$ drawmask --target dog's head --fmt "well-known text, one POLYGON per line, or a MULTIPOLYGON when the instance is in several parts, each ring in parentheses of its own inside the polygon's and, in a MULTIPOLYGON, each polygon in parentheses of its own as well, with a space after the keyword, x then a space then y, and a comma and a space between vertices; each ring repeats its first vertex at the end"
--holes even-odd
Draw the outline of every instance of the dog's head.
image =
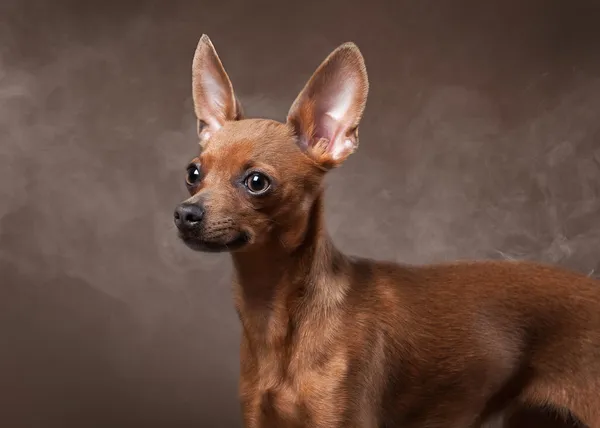
POLYGON ((312 204, 320 191, 322 179, 326 171, 341 164, 358 146, 358 125, 365 107, 368 90, 368 80, 363 58, 357 47, 350 43, 343 44, 330 54, 319 67, 291 106, 286 123, 262 119, 245 119, 229 78, 209 38, 205 35, 200 40, 193 61, 193 97, 200 143, 200 154, 189 163, 184 176, 191 196, 177 207, 174 216, 182 240, 192 248, 203 251, 236 251, 275 239, 286 245, 292 246, 304 229, 312 204))

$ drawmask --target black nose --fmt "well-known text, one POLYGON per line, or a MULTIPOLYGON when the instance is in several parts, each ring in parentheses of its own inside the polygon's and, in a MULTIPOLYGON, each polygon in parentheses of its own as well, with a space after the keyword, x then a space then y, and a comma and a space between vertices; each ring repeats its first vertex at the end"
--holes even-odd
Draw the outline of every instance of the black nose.
POLYGON ((176 209, 174 213, 174 219, 175 223, 178 228, 183 228, 187 229, 194 228, 199 226, 203 218, 204 214, 204 210, 202 207, 195 204, 180 204, 176 209))

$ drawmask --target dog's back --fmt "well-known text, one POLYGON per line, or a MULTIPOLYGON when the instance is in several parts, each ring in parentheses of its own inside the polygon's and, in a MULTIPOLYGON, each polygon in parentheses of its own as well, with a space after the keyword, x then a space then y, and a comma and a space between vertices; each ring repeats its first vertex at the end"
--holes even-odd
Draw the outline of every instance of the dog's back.
POLYGON ((418 267, 360 260, 354 263, 352 281, 355 298, 348 321, 359 320, 355 332, 370 322, 372 331, 384 335, 385 349, 369 358, 381 359, 379 375, 386 386, 382 404, 382 419, 407 424, 426 421, 433 426, 443 426, 445 421, 464 418, 465 426, 471 426, 474 415, 490 416, 512 404, 539 407, 550 407, 560 413, 570 410, 584 420, 600 424, 600 282, 566 270, 528 262, 468 262, 418 267))

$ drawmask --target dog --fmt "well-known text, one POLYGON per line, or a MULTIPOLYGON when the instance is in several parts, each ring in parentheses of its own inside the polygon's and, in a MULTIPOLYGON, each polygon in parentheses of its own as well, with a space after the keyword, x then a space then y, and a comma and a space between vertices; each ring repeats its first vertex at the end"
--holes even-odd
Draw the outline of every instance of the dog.
POLYGON ((190 248, 203 252, 230 252, 234 268, 234 302, 242 326, 239 394, 244 424, 248 428, 284 427, 349 428, 471 428, 499 421, 497 426, 511 426, 511 417, 530 407, 551 408, 562 421, 573 417, 582 425, 600 428, 600 281, 560 268, 529 262, 505 261, 473 261, 421 266, 399 264, 348 256, 338 249, 325 229, 323 180, 327 173, 341 165, 357 148, 359 123, 366 105, 369 83, 363 55, 354 43, 343 43, 322 62, 290 107, 286 122, 246 118, 231 82, 210 39, 203 34, 196 49, 192 67, 193 103, 198 125, 199 153, 186 168, 185 181, 191 196, 177 206, 173 215, 180 239, 190 248))

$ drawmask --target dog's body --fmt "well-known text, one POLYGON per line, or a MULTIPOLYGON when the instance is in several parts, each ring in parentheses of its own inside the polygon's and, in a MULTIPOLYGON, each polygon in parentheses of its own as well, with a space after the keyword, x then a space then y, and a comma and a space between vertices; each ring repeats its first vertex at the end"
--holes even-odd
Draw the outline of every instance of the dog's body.
POLYGON ((525 262, 470 262, 420 267, 352 258, 337 250, 324 229, 322 180, 326 171, 340 164, 358 145, 358 124, 366 102, 368 83, 362 56, 353 44, 342 45, 320 66, 292 106, 286 124, 268 120, 244 119, 230 82, 209 39, 203 35, 194 58, 194 100, 202 151, 188 168, 187 182, 192 197, 178 207, 175 217, 181 238, 191 247, 203 251, 231 251, 236 273, 235 300, 242 326, 240 391, 245 427, 387 428, 392 427, 467 428, 480 426, 501 414, 508 414, 524 406, 549 406, 566 416, 570 412, 588 426, 600 428, 600 282, 561 269, 525 262))

